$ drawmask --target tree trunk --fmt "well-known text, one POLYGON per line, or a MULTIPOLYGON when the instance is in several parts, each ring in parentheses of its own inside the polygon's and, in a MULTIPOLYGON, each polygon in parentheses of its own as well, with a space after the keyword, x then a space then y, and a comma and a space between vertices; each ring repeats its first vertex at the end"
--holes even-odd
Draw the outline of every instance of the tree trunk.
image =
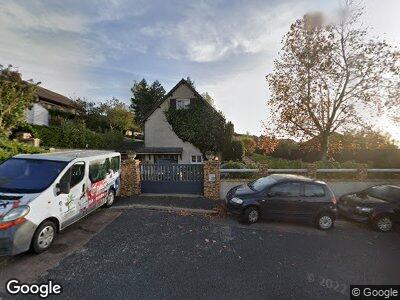
POLYGON ((329 142, 329 135, 327 134, 322 134, 320 139, 321 151, 321 161, 326 162, 327 162, 328 158, 329 142))

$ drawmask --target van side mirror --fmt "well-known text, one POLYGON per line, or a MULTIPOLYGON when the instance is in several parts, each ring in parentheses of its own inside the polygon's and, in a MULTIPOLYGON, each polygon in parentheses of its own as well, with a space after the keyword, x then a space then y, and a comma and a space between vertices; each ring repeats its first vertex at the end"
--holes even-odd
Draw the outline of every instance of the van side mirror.
POLYGON ((70 190, 70 184, 71 183, 63 181, 65 182, 60 181, 62 182, 57 183, 56 186, 56 195, 65 194, 69 194, 70 190))

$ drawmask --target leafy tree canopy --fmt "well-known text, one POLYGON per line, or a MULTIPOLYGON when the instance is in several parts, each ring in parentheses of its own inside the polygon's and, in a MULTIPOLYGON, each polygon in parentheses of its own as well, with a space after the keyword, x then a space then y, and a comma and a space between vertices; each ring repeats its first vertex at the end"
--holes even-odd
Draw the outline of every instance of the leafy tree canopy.
POLYGON ((134 113, 122 102, 117 99, 113 98, 113 99, 101 105, 104 112, 107 120, 111 130, 117 130, 122 132, 128 130, 135 130, 139 127, 134 123, 134 113))
POLYGON ((279 58, 274 63, 273 72, 267 77, 271 92, 271 97, 268 103, 269 109, 274 115, 268 119, 274 120, 275 132, 283 136, 291 136, 305 139, 316 138, 320 144, 322 160, 327 160, 329 145, 329 139, 333 133, 366 126, 368 114, 376 117, 378 113, 382 112, 399 85, 399 55, 385 42, 368 38, 367 28, 362 28, 358 22, 363 11, 352 5, 352 1, 348 1, 340 22, 333 24, 327 24, 321 14, 307 15, 292 24, 290 30, 284 38, 282 51, 279 58))
POLYGON ((0 65, 0 136, 8 137, 11 133, 12 129, 19 125, 25 124, 25 110, 31 106, 31 105, 37 98, 36 90, 39 83, 35 83, 31 80, 27 81, 23 81, 20 73, 14 69, 13 69, 11 65, 6 68, 0 65))
POLYGON ((144 77, 140 82, 135 81, 131 91, 133 95, 131 99, 131 107, 134 111, 135 115, 135 119, 137 123, 141 123, 146 115, 151 109, 155 104, 158 101, 164 97, 166 92, 162 85, 158 81, 154 81, 152 84, 148 84, 144 77))

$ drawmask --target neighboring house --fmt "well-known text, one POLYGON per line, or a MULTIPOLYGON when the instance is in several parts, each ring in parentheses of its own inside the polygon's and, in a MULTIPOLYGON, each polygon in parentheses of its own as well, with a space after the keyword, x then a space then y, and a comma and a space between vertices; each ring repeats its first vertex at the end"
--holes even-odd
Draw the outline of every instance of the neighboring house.
POLYGON ((26 119, 29 124, 42 125, 49 125, 49 121, 50 117, 49 112, 51 110, 57 110, 65 112, 73 113, 77 113, 77 108, 74 101, 67 97, 46 89, 38 86, 37 91, 38 100, 33 104, 31 108, 26 111, 26 119))
POLYGON ((140 160, 144 163, 168 163, 191 164, 198 164, 203 163, 203 154, 199 149, 189 142, 185 142, 178 137, 167 120, 164 112, 168 110, 171 106, 176 107, 176 109, 188 109, 194 101, 204 101, 208 103, 186 80, 182 79, 174 88, 161 99, 155 105, 144 118, 144 145, 135 150, 140 160))

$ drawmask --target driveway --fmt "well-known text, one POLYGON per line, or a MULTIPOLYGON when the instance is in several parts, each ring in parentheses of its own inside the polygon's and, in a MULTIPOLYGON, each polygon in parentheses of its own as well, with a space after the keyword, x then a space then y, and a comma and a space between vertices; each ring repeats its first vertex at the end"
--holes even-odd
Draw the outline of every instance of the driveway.
MULTIPOLYGON (((328 232, 322 232, 306 225, 275 222, 264 222, 249 226, 240 224, 235 219, 145 210, 126 209, 103 229, 92 235, 88 242, 77 246, 75 252, 65 257, 38 277, 38 282, 45 282, 50 279, 63 286, 63 298, 117 298, 149 299, 164 298, 171 299, 218 298, 307 298, 349 299, 349 284, 397 284, 400 277, 398 262, 400 258, 400 231, 384 234, 372 231, 366 226, 340 221, 334 229, 328 232)), ((29 264, 36 259, 45 260, 52 256, 52 252, 33 257, 18 256, 4 268, 3 275, 8 273, 8 269, 21 260, 29 264)), ((119 210, 101 210, 105 215, 114 214, 119 210)), ((86 220, 96 222, 96 213, 86 220)), ((65 237, 63 233, 57 242, 61 243, 65 237)))

